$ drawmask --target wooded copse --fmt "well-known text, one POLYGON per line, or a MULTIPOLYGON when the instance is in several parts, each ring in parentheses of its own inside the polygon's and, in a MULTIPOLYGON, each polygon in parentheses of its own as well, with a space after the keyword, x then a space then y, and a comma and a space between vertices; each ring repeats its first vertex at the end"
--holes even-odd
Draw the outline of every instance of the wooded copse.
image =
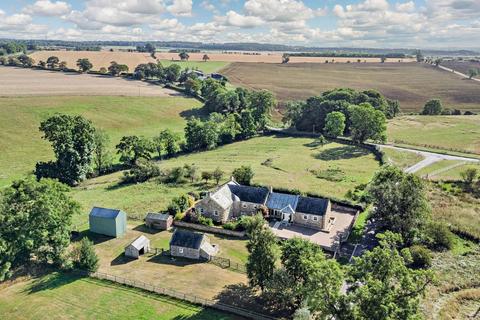
POLYGON ((381 94, 374 90, 356 91, 349 88, 342 88, 324 92, 318 96, 312 97, 304 101, 291 102, 287 104, 287 108, 283 120, 286 124, 292 126, 301 131, 320 133, 332 136, 332 132, 339 136, 344 135, 351 136, 354 141, 363 142, 369 139, 382 142, 386 140, 386 119, 390 119, 396 116, 400 111, 399 102, 387 99, 381 94), (340 135, 332 126, 332 118, 328 124, 328 115, 334 112, 338 112, 343 114, 345 119, 343 124, 337 116, 338 127, 344 127, 340 135))

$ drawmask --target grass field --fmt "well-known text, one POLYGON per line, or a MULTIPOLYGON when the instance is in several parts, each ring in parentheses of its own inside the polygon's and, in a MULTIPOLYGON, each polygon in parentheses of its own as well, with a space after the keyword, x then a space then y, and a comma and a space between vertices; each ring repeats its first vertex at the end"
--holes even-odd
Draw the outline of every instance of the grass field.
POLYGON ((41 133, 38 129, 41 121, 56 113, 80 114, 91 120, 96 127, 106 130, 110 134, 112 150, 123 135, 143 135, 149 137, 154 136, 164 129, 169 128, 178 133, 182 133, 188 115, 200 114, 198 108, 202 106, 197 100, 180 97, 123 97, 87 96, 75 97, 60 96, 56 97, 12 97, 0 98, 0 149, 2 153, 0 160, 0 187, 34 169, 35 162, 49 160, 54 156, 49 143, 41 139, 41 133))
POLYGON ((388 124, 387 135, 389 140, 397 144, 417 146, 448 151, 452 150, 468 152, 480 155, 480 115, 474 116, 402 116, 389 121, 388 124))
MULTIPOLYGON (((330 197, 344 198, 346 192, 359 184, 368 182, 380 165, 372 153, 357 147, 332 143, 322 146, 316 145, 315 140, 310 138, 300 138, 270 136, 256 138, 223 146, 214 150, 186 155, 159 162, 160 169, 167 169, 188 164, 195 164, 199 171, 211 171, 219 167, 225 172, 224 180, 228 179, 233 169, 245 165, 251 165, 255 173, 253 183, 291 189, 297 189, 330 197), (328 179, 316 177, 327 175, 328 179)), ((206 190, 202 182, 192 184, 188 183, 175 186, 162 184, 154 180, 142 184, 126 185, 117 185, 122 175, 121 172, 90 180, 73 190, 73 195, 82 205, 85 216, 79 217, 76 222, 86 221, 86 215, 93 205, 112 207, 123 209, 132 217, 143 217, 149 211, 165 210, 172 198, 186 192, 206 190)))
POLYGON ((54 273, 36 279, 15 283, 0 290, 0 313, 2 319, 26 319, 30 320, 39 319, 124 319, 191 320, 214 319, 218 320, 241 319, 237 317, 165 297, 156 295, 151 295, 137 290, 115 285, 108 282, 66 274, 54 273))
MULTIPOLYGON (((468 75, 469 70, 472 69, 480 69, 480 62, 464 61, 442 61, 441 65, 459 72, 468 75)), ((476 78, 480 78, 480 74, 474 77, 476 78)))
POLYGON ((391 164, 400 168, 403 169, 407 168, 423 160, 425 158, 419 154, 411 152, 402 151, 394 149, 386 148, 381 149, 385 154, 389 160, 391 164))
POLYGON ((462 79, 460 76, 437 70, 432 66, 414 63, 356 64, 315 64, 311 63, 299 64, 277 64, 233 63, 222 71, 229 79, 235 85, 258 89, 266 89, 274 92, 279 100, 283 101, 303 99, 319 94, 324 91, 340 87, 350 87, 356 89, 376 89, 389 98, 399 100, 403 112, 419 112, 428 100, 434 98, 440 98, 446 107, 476 111, 480 111, 480 83, 462 79))
POLYGON ((176 64, 180 65, 183 69, 187 68, 192 69, 198 69, 202 71, 207 74, 211 73, 216 72, 227 66, 231 62, 217 61, 209 61, 205 62, 201 61, 195 61, 191 60, 187 61, 175 60, 168 60, 160 60, 163 66, 166 67, 172 64, 176 64))

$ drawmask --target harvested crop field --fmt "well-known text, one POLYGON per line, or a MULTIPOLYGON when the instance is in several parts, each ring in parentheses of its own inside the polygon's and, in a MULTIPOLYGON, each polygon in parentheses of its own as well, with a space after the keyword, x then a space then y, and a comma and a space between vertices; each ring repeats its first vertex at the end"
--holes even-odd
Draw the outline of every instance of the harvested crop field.
POLYGON ((480 111, 480 84, 447 72, 441 72, 429 65, 413 63, 387 63, 383 64, 363 63, 339 64, 315 64, 311 63, 299 64, 291 63, 285 64, 233 63, 222 71, 234 85, 257 89, 266 89, 274 92, 280 101, 285 101, 303 99, 319 94, 324 91, 340 87, 350 87, 356 89, 376 89, 389 98, 400 100, 402 112, 417 112, 421 110, 426 102, 433 98, 441 99, 445 107, 476 111, 480 111))
POLYGON ((125 52, 95 51, 36 51, 30 55, 37 63, 40 61, 47 61, 48 57, 54 56, 58 57, 60 61, 65 61, 68 68, 77 69, 76 63, 79 58, 88 58, 93 65, 93 69, 98 71, 101 67, 108 68, 111 62, 115 61, 120 64, 125 64, 129 67, 129 71, 133 71, 138 64, 152 62, 157 62, 150 55, 149 53, 125 52))
MULTIPOLYGON (((226 53, 203 52, 199 53, 188 53, 191 61, 202 61, 204 55, 207 54, 211 61, 240 62, 263 63, 272 63, 274 64, 282 62, 283 53, 253 52, 234 52, 226 53)), ((325 61, 341 63, 356 62, 360 59, 361 63, 381 63, 381 58, 371 58, 351 57, 347 58, 339 57, 290 57, 290 63, 325 63, 325 61)), ((175 60, 179 59, 178 53, 162 52, 157 52, 156 55, 158 59, 175 60)), ((412 62, 412 59, 389 59, 388 62, 412 62)))
POLYGON ((94 95, 115 96, 179 96, 178 92, 171 90, 165 89, 157 85, 139 81, 128 80, 124 78, 89 74, 67 73, 56 71, 38 70, 9 67, 0 67, 0 96, 22 96, 27 95, 31 96, 70 95, 81 95, 90 96, 94 95))

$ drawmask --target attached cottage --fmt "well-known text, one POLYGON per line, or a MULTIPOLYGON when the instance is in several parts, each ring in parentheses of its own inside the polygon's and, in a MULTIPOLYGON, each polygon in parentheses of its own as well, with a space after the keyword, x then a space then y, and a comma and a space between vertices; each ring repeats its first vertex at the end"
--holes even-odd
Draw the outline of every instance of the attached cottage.
POLYGON ((94 233, 105 235, 118 238, 123 236, 127 230, 127 217, 126 213, 120 210, 116 209, 110 209, 106 208, 94 207, 91 211, 89 215, 89 221, 90 231, 94 233))
POLYGON ((208 260, 218 252, 218 247, 211 244, 208 238, 205 234, 184 230, 176 229, 171 239, 170 244, 170 254, 175 257, 180 257, 198 260, 202 258, 208 260))
POLYGON ((329 200, 322 198, 306 197, 297 195, 275 192, 271 188, 244 186, 239 184, 232 179, 232 180, 218 188, 215 192, 211 193, 195 205, 195 210, 204 216, 209 217, 216 222, 223 223, 244 215, 253 215, 263 208, 268 208, 269 216, 288 224, 293 224, 319 230, 327 231, 332 222, 331 215, 331 204, 329 200))
POLYGON ((146 237, 143 235, 141 235, 131 243, 125 248, 125 256, 137 259, 139 258, 139 256, 149 252, 150 248, 150 240, 146 237))
POLYGON ((148 213, 145 219, 145 223, 147 227, 160 230, 169 230, 172 226, 173 222, 173 218, 170 214, 152 213, 148 213))

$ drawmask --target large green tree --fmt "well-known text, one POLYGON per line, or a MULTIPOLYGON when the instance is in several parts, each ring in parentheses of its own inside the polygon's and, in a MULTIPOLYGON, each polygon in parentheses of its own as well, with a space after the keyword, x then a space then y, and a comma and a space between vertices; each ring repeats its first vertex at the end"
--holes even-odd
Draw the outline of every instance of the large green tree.
POLYGON ((232 174, 236 181, 240 184, 246 185, 250 185, 252 180, 254 176, 254 172, 251 166, 247 166, 245 165, 240 167, 233 170, 232 174))
POLYGON ((51 142, 57 161, 46 163, 37 163, 36 174, 38 178, 45 177, 58 178, 60 181, 70 185, 74 185, 83 180, 90 171, 95 145, 95 129, 90 121, 80 116, 74 116, 61 114, 57 114, 49 118, 41 123, 40 130, 44 133, 43 138, 51 142))
POLYGON ((363 103, 359 105, 354 105, 349 107, 350 125, 350 131, 353 140, 357 142, 362 143, 369 139, 376 141, 385 142, 386 140, 386 117, 381 111, 377 110, 368 103, 363 103))
POLYGON ((72 217, 80 212, 80 205, 70 198, 68 187, 56 181, 48 179, 42 179, 38 181, 32 177, 14 182, 11 186, 3 190, 0 200, 0 282, 11 275, 11 270, 21 265, 34 261, 42 263, 52 262, 58 264, 62 263, 65 250, 69 245, 72 217))
POLYGON ((59 63, 60 62, 58 57, 54 56, 50 56, 46 61, 48 68, 53 69, 57 68, 59 63))
POLYGON ((79 68, 80 71, 82 72, 86 72, 93 68, 93 66, 91 62, 90 62, 88 58, 81 58, 77 60, 77 63, 76 63, 79 68))
POLYGON ((151 155, 155 150, 153 143, 150 140, 143 137, 133 136, 124 136, 116 146, 117 152, 120 156, 120 161, 126 164, 131 165, 135 164, 138 159, 143 158, 148 160, 151 159, 151 155))
POLYGON ((100 129, 96 129, 94 135, 94 140, 95 144, 93 161, 98 175, 99 175, 106 171, 112 164, 113 159, 109 147, 110 139, 106 131, 100 129))
POLYGON ((400 234, 408 245, 412 244, 415 240, 422 236, 422 231, 429 217, 430 210, 423 181, 417 175, 404 173, 402 170, 392 166, 385 166, 376 173, 369 187, 368 192, 373 201, 374 209, 370 215, 378 223, 379 227, 385 230, 390 230, 400 234))
POLYGON ((275 236, 261 216, 259 217, 263 220, 263 224, 256 224, 255 227, 249 230, 249 239, 247 245, 247 249, 249 253, 248 259, 246 265, 247 274, 251 287, 258 287, 263 291, 268 281, 272 279, 275 270, 275 266, 278 256, 278 248, 276 236, 275 236))
POLYGON ((324 134, 327 136, 335 138, 339 136, 342 136, 345 129, 345 124, 346 118, 344 114, 340 112, 336 111, 335 111, 328 114, 327 115, 325 123, 325 126, 323 130, 324 134))
POLYGON ((441 101, 438 99, 432 99, 427 102, 424 107, 421 114, 424 115, 441 115, 442 113, 443 107, 441 101))

